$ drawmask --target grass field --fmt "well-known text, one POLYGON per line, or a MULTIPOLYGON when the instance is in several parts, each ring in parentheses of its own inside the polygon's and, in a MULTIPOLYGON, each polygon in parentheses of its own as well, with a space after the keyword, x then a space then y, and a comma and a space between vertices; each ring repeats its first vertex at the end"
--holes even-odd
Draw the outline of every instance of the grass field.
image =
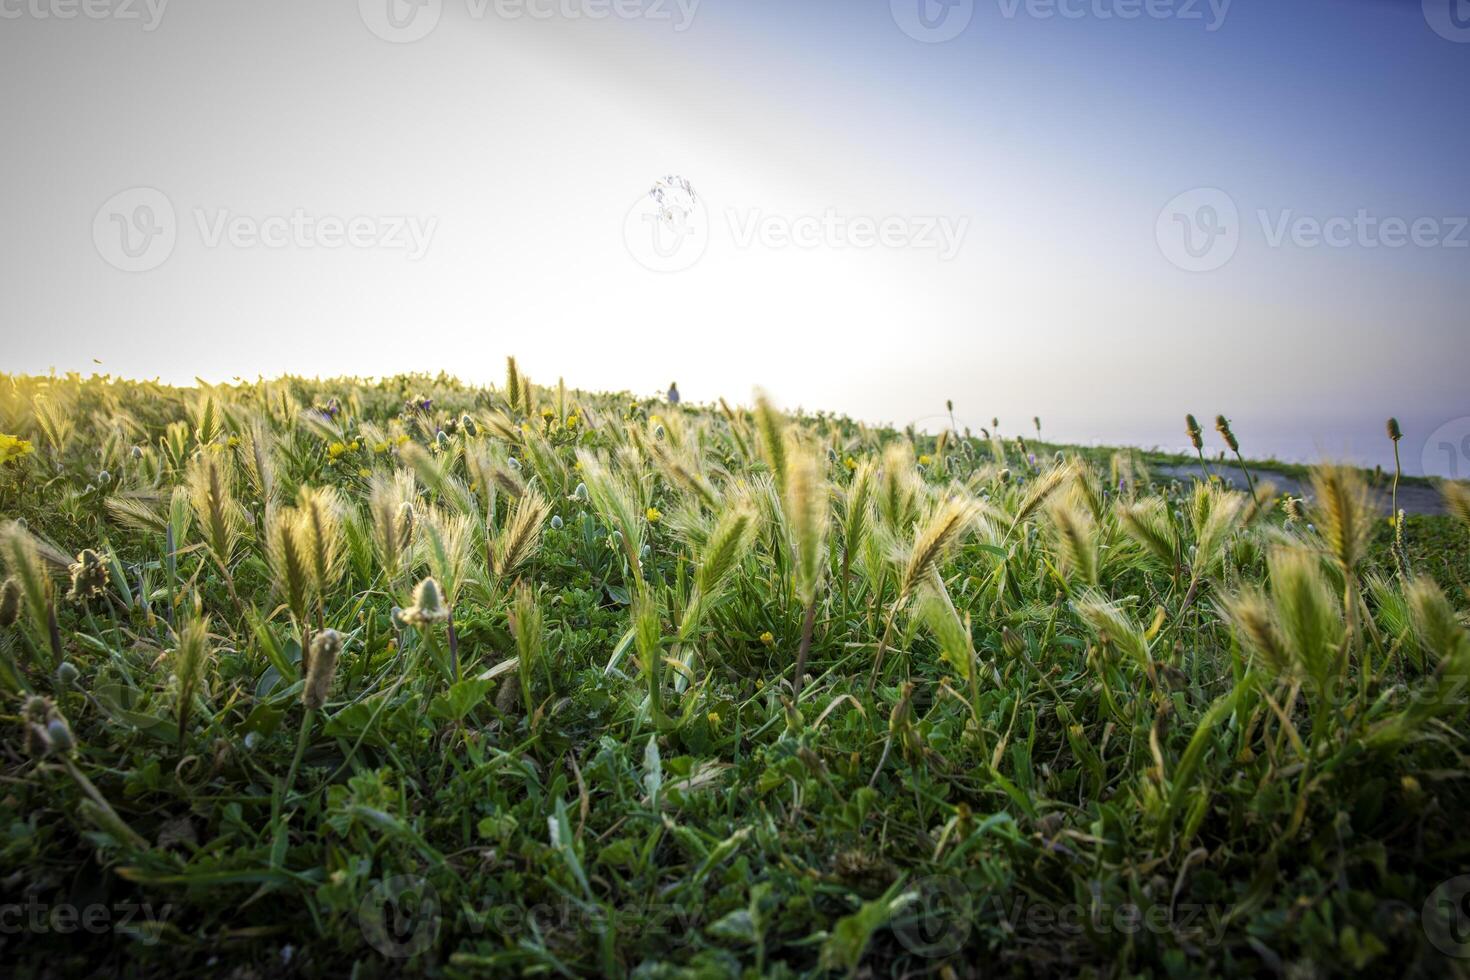
MULTIPOLYGON (((203 972, 234 977, 521 974, 678 976, 919 975, 1464 975, 1470 952, 1465 619, 1470 492, 1445 485, 1447 516, 1413 516, 1397 530, 1369 504, 1368 474, 1329 466, 1313 471, 1311 500, 1150 476, 1144 456, 1027 443, 1013 433, 897 433, 826 415, 783 415, 771 405, 698 407, 535 385, 511 366, 495 389, 418 376, 371 382, 286 380, 191 390, 105 379, 0 377, 0 549, 8 577, 0 597, 3 752, 0 960, 14 976, 203 972)), ((1245 475, 1234 454, 1214 467, 1245 475)))

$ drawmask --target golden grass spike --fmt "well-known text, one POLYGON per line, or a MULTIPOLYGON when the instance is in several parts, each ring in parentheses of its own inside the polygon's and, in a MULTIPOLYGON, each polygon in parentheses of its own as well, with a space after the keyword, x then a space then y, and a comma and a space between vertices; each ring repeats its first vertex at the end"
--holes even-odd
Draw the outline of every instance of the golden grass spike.
POLYGON ((1372 510, 1368 487, 1357 470, 1335 465, 1313 467, 1311 478, 1314 498, 1312 510, 1317 527, 1339 567, 1349 574, 1353 574, 1363 560, 1372 531, 1372 510))
POLYGON ((695 579, 696 588, 705 600, 713 598, 722 587, 731 571, 737 566, 748 550, 757 530, 757 517, 754 509, 748 502, 742 501, 724 511, 707 539, 695 579))
POLYGON ((207 666, 210 657, 209 636, 209 622, 207 617, 197 616, 189 620, 179 632, 173 659, 173 667, 177 685, 178 740, 183 743, 189 719, 192 713, 196 696, 204 685, 207 666))
POLYGON ((1025 521, 1042 506, 1051 495, 1069 479, 1076 475, 1077 467, 1073 461, 1051 467, 1037 477, 1019 506, 1013 520, 1013 526, 1017 526, 1025 521))
POLYGON ((1063 500, 1056 500, 1049 505, 1048 509, 1057 542, 1059 556, 1064 570, 1076 573, 1088 586, 1097 586, 1099 577, 1099 557, 1094 525, 1087 512, 1063 500))
POLYGON ((1440 488, 1448 512, 1467 529, 1470 529, 1470 485, 1460 481, 1445 481, 1440 488))
POLYGON ((1224 544, 1240 524, 1246 498, 1244 494, 1223 489, 1214 485, 1197 484, 1193 502, 1192 515, 1196 538, 1192 563, 1193 575, 1197 579, 1209 572, 1224 553, 1224 544))
POLYGON ((788 441, 783 453, 786 470, 786 484, 782 502, 791 540, 794 568, 796 594, 805 607, 814 601, 826 563, 825 541, 830 521, 829 495, 819 456, 808 447, 801 444, 794 435, 787 435, 788 441))
POLYGON ((866 459, 854 469, 852 479, 845 493, 842 535, 844 569, 849 568, 860 553, 866 540, 872 529, 873 497, 875 467, 872 461, 866 459))
POLYGON ((1294 659, 1306 676, 1317 684, 1319 692, 1330 693, 1335 691, 1334 683, 1346 666, 1343 643, 1345 629, 1342 608, 1327 580, 1317 555, 1303 548, 1276 548, 1268 558, 1269 575, 1276 619, 1294 659))
POLYGON ((1169 518, 1167 502, 1160 497, 1149 497, 1135 502, 1119 504, 1117 510, 1121 525, 1124 531, 1167 567, 1172 568, 1177 561, 1179 552, 1177 532, 1169 518))
POLYGON ((935 637, 941 656, 955 671, 960 678, 968 683, 975 668, 975 655, 971 634, 946 594, 925 587, 921 592, 917 610, 918 619, 926 624, 935 637))
POLYGON ((522 398, 520 377, 514 356, 508 356, 506 360, 506 377, 505 400, 511 406, 512 410, 518 410, 522 398))
POLYGON ((885 449, 881 469, 878 474, 879 484, 877 495, 878 511, 890 530, 897 534, 906 533, 916 515, 916 505, 920 483, 916 473, 912 449, 907 442, 894 442, 885 449))
POLYGON ((1227 602, 1223 610, 1228 619, 1234 623, 1246 648, 1257 653, 1273 676, 1280 678, 1289 676, 1294 666, 1294 660, 1274 616, 1272 606, 1258 589, 1249 589, 1227 602))
POLYGON ((281 508, 273 512, 268 520, 266 544, 267 561, 275 584, 288 608, 299 624, 305 622, 313 595, 313 577, 303 545, 303 536, 300 532, 300 515, 292 508, 281 508))
POLYGON ((298 533, 316 594, 320 597, 328 594, 340 579, 344 564, 342 525, 343 501, 334 487, 313 488, 303 485, 298 494, 298 533))
POLYGON ((786 444, 784 435, 785 423, 781 415, 772 404, 764 392, 757 392, 756 419, 761 438, 762 452, 774 478, 778 490, 784 493, 787 477, 788 462, 786 456, 786 444))
POLYGON ((49 609, 52 581, 39 554, 37 539, 18 522, 11 521, 0 527, 0 551, 3 555, 8 572, 19 584, 27 609, 38 632, 44 633, 48 630, 49 609))
POLYGON ((530 487, 518 501, 496 540, 493 551, 496 574, 502 577, 511 576, 528 561, 538 548, 544 524, 551 508, 550 502, 537 490, 530 487))
POLYGON ((420 559, 428 568, 442 590, 445 602, 451 607, 456 603, 460 590, 467 578, 471 555, 471 517, 460 513, 449 513, 439 508, 432 508, 420 525, 421 531, 418 535, 420 559))
POLYGON ((917 585, 938 569, 949 553, 974 527, 979 515, 979 509, 973 500, 967 497, 954 496, 941 501, 917 529, 903 566, 903 572, 900 579, 900 601, 908 597, 917 585))
POLYGON ((1088 591, 1072 603, 1083 622, 1103 641, 1111 644, 1146 670, 1152 671, 1152 659, 1144 633, 1123 609, 1097 592, 1088 591))
POLYGON ((624 554, 635 579, 642 581, 642 572, 639 554, 643 541, 643 518, 637 500, 622 479, 609 472, 605 459, 579 448, 577 455, 583 477, 593 505, 603 519, 621 534, 624 554))
POLYGON ((1419 577, 1412 580, 1404 592, 1414 638, 1424 651, 1442 662, 1452 661, 1466 641, 1466 634, 1452 606, 1438 585, 1429 577, 1419 577))
POLYGON ((532 588, 525 582, 517 582, 509 616, 509 625, 516 643, 518 675, 522 693, 524 711, 528 720, 534 716, 533 676, 540 663, 544 642, 544 627, 543 614, 532 588))
POLYGON ((244 472, 256 499, 264 505, 269 506, 274 502, 277 493, 274 451, 274 438, 265 423, 257 418, 251 424, 243 440, 244 472))
POLYGON ((139 493, 128 492, 107 498, 105 505, 110 517, 123 527, 142 532, 162 534, 167 526, 167 520, 161 510, 162 500, 157 494, 144 495, 139 493))
POLYGON ((187 466, 186 479, 190 503, 196 520, 200 525, 206 545, 223 567, 227 566, 242 534, 243 514, 233 495, 229 473, 221 459, 206 451, 194 457, 187 466))
POLYGON ((739 419, 734 411, 723 398, 719 398, 719 405, 727 420, 729 429, 742 458, 748 459, 751 455, 743 433, 743 422, 739 419))
POLYGON ((373 476, 370 482, 368 503, 371 541, 375 557, 389 584, 396 582, 403 570, 403 560, 412 542, 415 522, 415 515, 412 505, 412 474, 400 469, 391 477, 380 473, 373 476))
POLYGON ((1242 513, 1241 522, 1242 526, 1249 527, 1268 516, 1276 503, 1277 493, 1277 488, 1275 484, 1266 480, 1262 480, 1256 484, 1254 495, 1247 500, 1242 513))

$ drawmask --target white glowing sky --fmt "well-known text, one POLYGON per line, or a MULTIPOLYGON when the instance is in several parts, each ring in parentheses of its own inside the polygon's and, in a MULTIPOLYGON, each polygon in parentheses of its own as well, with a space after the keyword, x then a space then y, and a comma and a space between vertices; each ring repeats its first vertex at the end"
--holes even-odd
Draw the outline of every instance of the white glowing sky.
POLYGON ((952 397, 962 421, 1020 430, 1040 413, 1050 435, 1178 445, 1183 412, 1232 414, 1247 450, 1381 457, 1381 418, 1397 412, 1414 438, 1470 411, 1464 386, 1470 250, 1267 249, 1253 215, 1257 207, 1320 214, 1454 215, 1470 212, 1461 93, 1470 77, 1470 49, 1433 36, 1413 8, 1355 0, 1314 0, 1293 13, 1255 4, 1212 34, 1178 24, 1009 21, 981 3, 969 33, 947 45, 921 45, 897 31, 886 4, 702 2, 687 32, 650 22, 476 19, 452 0, 429 38, 400 46, 373 37, 352 4, 170 5, 156 31, 108 22, 0 20, 5 237, 0 246, 0 306, 8 370, 101 370, 168 380, 445 369, 471 380, 497 380, 508 352, 539 382, 650 392, 677 378, 688 399, 743 398, 759 383, 783 402, 900 423, 935 416, 952 397), (950 263, 922 250, 736 247, 725 214, 818 215, 830 208, 849 216, 943 215, 970 220, 961 253, 950 263), (414 263, 395 250, 206 247, 194 211, 263 217, 300 208, 314 215, 414 215, 438 221, 426 257, 414 263), (663 173, 687 176, 715 219, 709 251, 687 271, 657 275, 634 262, 621 235, 628 207, 663 173), (1222 271, 1192 276, 1168 264, 1154 239, 1155 216, 1174 194, 1198 186, 1228 187, 1248 217, 1241 252, 1222 271), (135 185, 162 189, 179 214, 178 246, 160 268, 129 275, 102 262, 90 236, 93 215, 112 194, 135 185), (1316 33, 1291 30, 1308 7, 1334 14, 1316 33))

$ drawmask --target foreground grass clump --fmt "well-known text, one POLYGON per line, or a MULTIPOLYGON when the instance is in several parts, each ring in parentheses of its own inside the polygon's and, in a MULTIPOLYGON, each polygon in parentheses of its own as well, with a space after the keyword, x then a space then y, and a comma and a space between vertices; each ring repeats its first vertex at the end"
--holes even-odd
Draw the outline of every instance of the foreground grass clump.
POLYGON ((239 968, 241 976, 429 973, 696 976, 847 974, 1325 975, 1414 971, 1440 976, 1463 961, 1466 848, 1467 493, 1447 485, 1450 517, 1412 519, 1399 549, 1355 470, 1319 468, 1309 502, 1209 483, 1154 482, 1136 454, 1110 459, 950 430, 933 437, 756 408, 677 406, 535 386, 511 366, 502 388, 474 390, 444 378, 272 382, 190 390, 104 379, 0 377, 1 724, 5 725, 0 958, 19 976, 106 970, 146 975, 239 968))

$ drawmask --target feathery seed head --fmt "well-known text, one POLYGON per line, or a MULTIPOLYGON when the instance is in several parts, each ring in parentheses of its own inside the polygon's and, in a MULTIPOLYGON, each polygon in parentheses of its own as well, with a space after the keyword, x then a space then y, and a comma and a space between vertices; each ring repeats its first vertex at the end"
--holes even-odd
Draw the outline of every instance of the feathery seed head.
POLYGON ((70 753, 76 747, 72 732, 66 719, 58 714, 46 722, 46 732, 54 752, 65 754, 70 753))
POLYGON ((1203 444, 1202 431, 1200 426, 1195 417, 1191 414, 1186 414, 1186 432, 1190 440, 1193 447, 1197 450, 1202 450, 1203 444))
POLYGON ((1441 493, 1450 514, 1466 528, 1470 528, 1470 485, 1456 481, 1445 481, 1441 486, 1441 493))
POLYGON ((1345 572, 1351 575, 1364 558, 1373 526, 1372 510, 1367 486, 1357 469, 1327 465, 1314 468, 1311 477, 1314 495, 1314 522, 1320 529, 1330 551, 1345 572))
POLYGON ((444 602, 444 598, 438 581, 432 577, 426 577, 417 586, 414 593, 414 605, 402 611, 402 619, 412 625, 423 626, 446 621, 449 616, 449 611, 444 602))
POLYGON ((0 627, 9 627, 15 624, 19 617, 22 597, 20 582, 12 575, 0 587, 0 627))
POLYGON ((75 743, 69 724, 50 699, 32 694, 24 703, 22 710, 23 740, 26 753, 38 758, 47 756, 55 752, 68 753, 74 749, 75 743))
POLYGON ((318 710, 325 704, 333 681, 337 662, 343 646, 343 637, 337 630, 327 629, 319 632, 313 637, 309 664, 302 694, 303 705, 309 710, 318 710))
POLYGON ((101 596, 110 579, 109 569, 97 552, 91 549, 85 549, 77 555, 77 560, 69 566, 71 586, 67 594, 68 599, 75 602, 83 602, 101 596))

